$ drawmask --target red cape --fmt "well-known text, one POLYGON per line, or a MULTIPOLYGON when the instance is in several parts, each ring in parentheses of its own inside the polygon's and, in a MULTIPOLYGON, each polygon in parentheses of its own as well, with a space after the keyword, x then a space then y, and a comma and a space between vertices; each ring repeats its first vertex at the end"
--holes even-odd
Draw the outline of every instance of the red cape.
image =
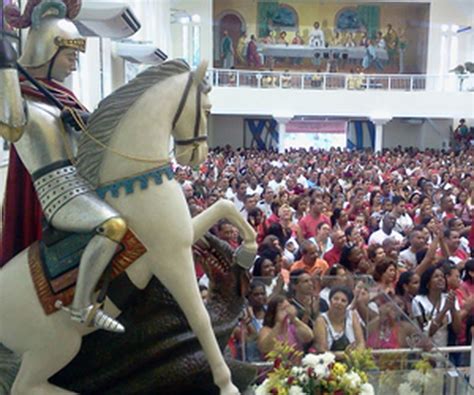
MULTIPOLYGON (((42 211, 29 174, 18 155, 13 145, 10 145, 10 152, 6 188, 3 205, 2 226, 2 240, 0 250, 0 267, 4 265, 14 256, 40 238, 42 233, 42 211)), ((41 79, 40 82, 64 105, 84 111, 87 110, 80 103, 73 93, 64 87, 52 81, 41 79)), ((21 87, 23 94, 42 101, 49 102, 43 94, 22 80, 21 87)))

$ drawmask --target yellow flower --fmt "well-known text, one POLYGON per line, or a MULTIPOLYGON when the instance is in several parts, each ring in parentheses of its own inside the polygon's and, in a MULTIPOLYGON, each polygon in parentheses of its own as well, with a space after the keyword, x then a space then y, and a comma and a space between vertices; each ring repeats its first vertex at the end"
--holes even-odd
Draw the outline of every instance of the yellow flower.
POLYGON ((343 364, 339 362, 336 362, 333 367, 332 371, 335 376, 341 376, 345 373, 347 372, 347 367, 343 364))
POLYGON ((357 371, 357 372, 359 375, 363 383, 367 383, 368 381, 368 377, 366 373, 361 371, 357 371))

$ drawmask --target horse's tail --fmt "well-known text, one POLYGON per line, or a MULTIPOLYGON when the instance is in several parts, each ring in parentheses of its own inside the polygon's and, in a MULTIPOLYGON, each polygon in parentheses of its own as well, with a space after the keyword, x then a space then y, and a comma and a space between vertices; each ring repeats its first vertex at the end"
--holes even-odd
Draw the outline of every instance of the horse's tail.
POLYGON ((3 345, 4 344, 0 343, 0 395, 6 395, 10 394, 12 386, 19 368, 21 360, 21 358, 3 345))

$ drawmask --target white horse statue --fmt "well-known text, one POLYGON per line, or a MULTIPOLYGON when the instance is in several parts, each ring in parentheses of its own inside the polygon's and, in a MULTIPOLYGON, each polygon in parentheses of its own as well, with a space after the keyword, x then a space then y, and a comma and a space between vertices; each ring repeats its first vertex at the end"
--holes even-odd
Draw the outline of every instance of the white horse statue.
MULTIPOLYGON (((255 232, 229 201, 219 201, 196 217, 191 218, 181 187, 175 179, 163 177, 161 184, 146 175, 170 163, 170 136, 174 138, 176 160, 183 165, 196 165, 204 161, 208 153, 207 138, 207 120, 211 107, 208 96, 209 89, 204 81, 206 66, 203 62, 194 73, 185 62, 173 60, 147 70, 103 100, 90 119, 88 130, 83 133, 79 147, 77 168, 80 174, 94 186, 109 186, 118 181, 115 193, 107 193, 105 200, 122 214, 130 227, 148 251, 125 271, 135 286, 143 290, 154 274, 166 286, 182 309, 199 340, 210 364, 215 384, 219 387, 221 395, 234 395, 240 393, 231 380, 231 375, 220 351, 210 323, 210 319, 201 299, 196 281, 191 247, 207 230, 221 218, 227 218, 239 229, 244 241, 236 257, 248 264, 256 253, 255 232), (120 187, 120 180, 128 180, 128 186, 133 185, 133 192, 120 187)), ((22 362, 12 388, 12 395, 47 395, 72 393, 49 383, 48 379, 72 360, 80 349, 83 336, 93 330, 71 320, 68 313, 61 310, 46 316, 38 299, 28 265, 28 248, 15 257, 0 270, 0 343, 22 357, 22 362)), ((107 299, 104 309, 114 318, 121 312, 107 299)))

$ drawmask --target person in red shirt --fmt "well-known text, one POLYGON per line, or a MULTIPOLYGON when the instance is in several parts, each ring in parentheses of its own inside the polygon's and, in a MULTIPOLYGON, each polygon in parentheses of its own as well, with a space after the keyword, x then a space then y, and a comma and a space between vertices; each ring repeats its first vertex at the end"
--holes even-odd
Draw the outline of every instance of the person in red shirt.
POLYGON ((298 241, 301 243, 306 239, 316 236, 317 229, 317 225, 322 222, 324 222, 331 225, 330 219, 326 215, 322 214, 324 208, 324 204, 322 199, 318 197, 313 197, 310 201, 310 211, 299 221, 298 226, 297 235, 298 233, 298 241))
POLYGON ((344 231, 340 230, 336 230, 331 234, 331 239, 333 243, 333 248, 324 254, 323 258, 328 264, 331 268, 334 264, 339 263, 343 247, 346 243, 346 237, 344 231))

